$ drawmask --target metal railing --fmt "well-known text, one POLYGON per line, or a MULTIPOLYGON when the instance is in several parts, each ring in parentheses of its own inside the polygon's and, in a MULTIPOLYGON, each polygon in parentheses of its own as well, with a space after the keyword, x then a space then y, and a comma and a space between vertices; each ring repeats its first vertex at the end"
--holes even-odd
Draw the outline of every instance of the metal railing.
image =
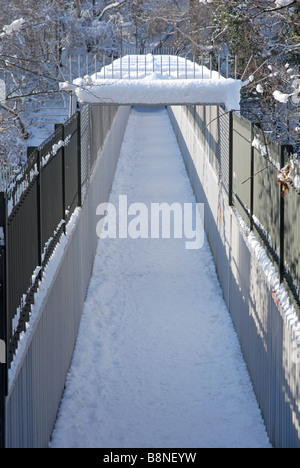
POLYGON ((181 55, 177 53, 171 48, 140 48, 126 47, 122 53, 98 53, 82 55, 70 55, 63 60, 60 70, 60 80, 72 82, 74 79, 88 75, 98 74, 102 71, 103 78, 120 79, 124 78, 141 79, 154 72, 163 74, 168 74, 176 79, 197 79, 222 77, 235 79, 240 78, 238 71, 238 56, 204 54, 199 56, 191 53, 181 55))
MULTIPOLYGON (((278 176, 280 172, 293 157, 293 145, 281 145, 268 138, 261 129, 260 125, 245 118, 235 111, 227 112, 219 106, 207 106, 189 105, 184 108, 188 118, 204 148, 210 163, 219 179, 219 183, 227 194, 230 206, 235 206, 250 230, 254 232, 264 246, 269 257, 278 271, 280 277, 280 281, 285 283, 290 298, 300 315, 300 193, 297 184, 289 183, 288 192, 283 190, 283 184, 278 182, 278 176)), ((300 179, 300 161, 294 161, 294 178, 300 179)))
POLYGON ((0 210, 4 215, 1 227, 3 234, 3 250, 5 250, 5 281, 6 303, 2 315, 6 313, 6 328, 7 366, 11 363, 21 335, 26 329, 26 325, 30 317, 34 294, 37 290, 38 282, 42 278, 44 269, 69 219, 77 205, 81 204, 80 175, 80 115, 77 111, 64 125, 58 125, 53 135, 38 148, 34 149, 28 158, 27 163, 14 178, 7 182, 6 190, 1 193, 1 205, 0 210))
POLYGON ((118 109, 116 106, 97 106, 92 109, 86 105, 64 124, 55 125, 55 131, 39 148, 32 148, 26 163, 17 174, 5 169, 0 174, 1 185, 0 198, 0 447, 5 447, 5 400, 8 393, 8 373, 15 355, 22 333, 26 332, 27 324, 30 320, 35 294, 51 256, 65 231, 67 224, 76 208, 83 205, 95 167, 118 109))
MULTIPOLYGON (((272 141, 265 136, 259 125, 252 122, 236 113, 232 112, 229 131, 232 144, 230 153, 231 181, 230 193, 231 203, 237 208, 250 230, 254 231, 266 249, 267 254, 278 270, 280 277, 280 281, 285 283, 291 299, 299 313, 300 309, 300 236, 299 232, 300 212, 300 192, 292 182, 287 188, 277 179, 281 169, 285 167, 293 157, 293 147, 289 145, 281 145, 272 141)), ((300 172, 297 162, 295 168, 295 175, 300 172)))
POLYGON ((1 175, 0 211, 0 339, 4 346, 5 352, 0 364, 0 446, 5 447, 5 399, 8 389, 8 370, 11 364, 22 333, 26 331, 26 325, 30 318, 34 297, 48 261, 64 231, 65 226, 77 205, 81 205, 80 158, 80 115, 78 111, 63 125, 58 125, 53 135, 41 146, 33 150, 23 168, 16 174, 5 171, 1 175))

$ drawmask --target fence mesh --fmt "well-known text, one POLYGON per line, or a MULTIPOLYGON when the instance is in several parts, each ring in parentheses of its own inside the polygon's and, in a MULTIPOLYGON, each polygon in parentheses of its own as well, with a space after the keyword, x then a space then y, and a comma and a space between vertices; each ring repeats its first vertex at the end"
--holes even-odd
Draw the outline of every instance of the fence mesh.
POLYGON ((92 110, 86 105, 81 112, 77 112, 64 124, 56 125, 54 133, 39 147, 32 151, 26 163, 17 174, 8 171, 2 179, 1 206, 0 245, 2 243, 5 260, 3 268, 5 292, 2 296, 2 323, 6 322, 5 330, 8 353, 8 367, 11 364, 22 333, 26 331, 26 325, 30 318, 35 293, 51 255, 65 230, 65 226, 77 206, 83 203, 87 193, 92 172, 117 111, 117 106, 97 106, 92 110), (95 128, 91 129, 92 121, 95 128), (91 113, 95 114, 92 120, 91 113))
POLYGON ((293 159, 293 147, 289 145, 280 145, 268 139, 258 126, 241 116, 234 113, 233 124, 233 185, 234 201, 236 206, 249 228, 253 229, 262 242, 266 249, 267 254, 279 271, 281 280, 285 282, 291 299, 299 313, 300 309, 300 243, 299 228, 300 212, 299 207, 300 193, 291 182, 286 188, 278 181, 278 176, 282 168, 293 159), (283 187, 288 189, 283 191, 283 187))
POLYGON ((219 179, 222 186, 227 194, 229 194, 229 173, 230 169, 229 162, 229 137, 228 139, 229 131, 229 113, 227 113, 220 107, 220 116, 219 120, 220 128, 220 154, 219 175, 219 179))
POLYGON ((3 305, 7 324, 6 328, 8 353, 8 365, 12 362, 21 335, 26 329, 26 324, 30 318, 34 295, 46 264, 63 231, 67 218, 74 210, 77 204, 79 188, 78 177, 79 173, 77 151, 78 137, 77 132, 81 114, 77 113, 64 125, 58 125, 54 133, 39 147, 31 153, 26 163, 17 174, 8 181, 3 197, 4 204, 1 208, 6 214, 6 218, 2 224, 5 240, 6 272, 5 280, 6 290, 6 297, 3 305))
POLYGON ((90 169, 91 148, 90 139, 91 141, 90 134, 90 106, 84 106, 81 111, 81 191, 82 203, 86 196, 89 183, 90 169))

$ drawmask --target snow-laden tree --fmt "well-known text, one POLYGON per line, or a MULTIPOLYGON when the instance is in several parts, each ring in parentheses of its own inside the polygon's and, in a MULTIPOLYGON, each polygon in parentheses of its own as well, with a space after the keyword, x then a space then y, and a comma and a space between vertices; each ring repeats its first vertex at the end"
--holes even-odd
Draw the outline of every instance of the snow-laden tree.
POLYGON ((271 126, 277 135, 293 135, 292 141, 298 138, 297 110, 291 96, 286 102, 280 102, 273 97, 276 90, 285 95, 292 94, 299 58, 299 15, 300 1, 276 0, 207 0, 45 0, 41 2, 37 0, 2 0, 0 26, 0 79, 4 79, 7 85, 7 99, 0 102, 0 158, 13 153, 12 147, 18 142, 18 155, 20 146, 26 148, 26 139, 28 135, 25 107, 32 98, 58 92, 58 82, 65 71, 69 53, 101 57, 105 53, 112 56, 119 55, 122 41, 124 50, 128 44, 136 46, 143 52, 146 47, 158 51, 164 46, 182 54, 193 53, 198 61, 203 54, 239 55, 238 72, 240 77, 250 78, 248 86, 244 90, 242 106, 243 110, 250 109, 260 112, 263 120, 271 126), (289 68, 295 69, 293 73, 286 75, 289 68), (272 73, 268 66, 274 67, 272 73), (278 125, 282 124, 281 132, 278 125))
POLYGON ((41 2, 37 0, 2 0, 1 5, 0 32, 0 79, 6 83, 6 91, 5 96, 1 95, 0 110, 0 163, 7 161, 14 164, 20 164, 26 157, 27 139, 31 124, 27 111, 33 99, 41 98, 46 99, 58 92, 58 83, 62 78, 69 53, 74 52, 83 54, 115 50, 119 50, 120 42, 120 25, 126 16, 130 18, 130 7, 134 2, 127 0, 114 1, 98 0, 45 0, 41 2))
POLYGON ((25 101, 32 97, 55 92, 57 88, 57 79, 64 46, 64 42, 70 33, 75 17, 72 2, 67 1, 49 0, 42 2, 35 0, 25 0, 21 2, 14 0, 3 0, 1 4, 0 35, 0 78, 6 83, 6 94, 5 99, 1 98, 0 107, 0 160, 12 162, 19 165, 26 156, 26 141, 28 137, 28 121, 25 111, 25 101))
POLYGON ((253 119, 253 114, 258 114, 266 131, 283 143, 292 143, 299 154, 299 85, 298 81, 300 57, 300 2, 284 0, 218 1, 213 0, 208 7, 213 10, 216 27, 212 37, 216 50, 223 50, 225 43, 228 53, 238 56, 238 71, 240 77, 249 78, 248 85, 243 89, 242 110, 248 117, 253 119))

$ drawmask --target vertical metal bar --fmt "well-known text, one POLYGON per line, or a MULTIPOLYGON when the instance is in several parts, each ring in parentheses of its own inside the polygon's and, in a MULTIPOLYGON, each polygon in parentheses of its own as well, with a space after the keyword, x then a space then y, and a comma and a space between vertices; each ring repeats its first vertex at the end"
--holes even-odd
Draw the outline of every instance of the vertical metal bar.
MULTIPOLYGON (((66 208, 67 210, 66 203, 66 174, 65 153, 65 149, 64 144, 61 149, 62 169, 62 220, 64 220, 65 221, 63 229, 63 230, 66 235, 66 208)), ((65 138, 65 129, 64 125, 61 125, 62 134, 61 138, 63 142, 65 138)))
POLYGON ((237 55, 235 55, 235 79, 237 79, 237 62, 238 58, 237 60, 237 55))
POLYGON ((195 55, 193 55, 193 66, 194 78, 195 80, 196 74, 196 68, 195 59, 195 55))
MULTIPOLYGON (((250 230, 253 231, 254 227, 254 147, 251 143, 251 160, 250 168, 251 172, 250 187, 250 230)), ((251 142, 254 140, 254 123, 251 123, 251 142)))
POLYGON ((6 264, 6 253, 7 245, 6 241, 7 227, 7 203, 5 195, 2 191, 0 194, 0 224, 2 232, 1 233, 0 258, 0 448, 5 448, 6 418, 6 399, 8 383, 7 350, 7 305, 6 282, 7 275, 6 264))
POLYGON ((226 56, 226 76, 227 80, 229 76, 229 58, 227 54, 226 56))
MULTIPOLYGON (((281 189, 282 195, 280 199, 280 263, 279 267, 280 271, 280 281, 283 282, 285 275, 285 199, 283 195, 283 184, 281 184, 281 189)), ((286 153, 293 153, 293 146, 289 145, 281 145, 281 167, 284 167, 286 163, 285 158, 286 153)))
MULTIPOLYGON (((285 245, 284 238, 284 234, 285 228, 284 230, 285 222, 285 201, 283 196, 281 196, 280 201, 280 261, 279 269, 280 271, 280 282, 282 283, 284 279, 284 249, 285 245)), ((281 167, 284 167, 284 155, 282 150, 281 155, 281 167)), ((281 183, 281 188, 282 190, 283 186, 281 183)))
POLYGON ((69 56, 69 72, 70 84, 72 81, 72 56, 69 56))
POLYGON ((229 116, 229 182, 229 206, 233 206, 233 111, 230 111, 229 116))
POLYGON ((82 185, 81 166, 81 114, 78 110, 77 113, 77 150, 78 178, 78 206, 81 207, 82 205, 82 196, 81 189, 82 185))
MULTIPOLYGON (((61 157, 62 179, 62 198, 61 202, 62 206, 62 215, 61 219, 65 221, 66 221, 66 181, 65 154, 65 149, 63 145, 61 149, 60 148, 61 153, 61 157)), ((57 138, 63 140, 64 142, 65 134, 65 129, 64 124, 56 124, 55 127, 55 131, 61 130, 61 138, 57 138)), ((66 233, 66 223, 64 223, 64 233, 66 233)))
POLYGON ((42 171, 41 156, 41 152, 39 149, 37 152, 37 167, 38 171, 37 182, 37 218, 38 240, 38 263, 40 267, 42 264, 42 228, 43 230, 42 221, 42 198, 41 194, 42 194, 41 190, 42 184, 42 171))

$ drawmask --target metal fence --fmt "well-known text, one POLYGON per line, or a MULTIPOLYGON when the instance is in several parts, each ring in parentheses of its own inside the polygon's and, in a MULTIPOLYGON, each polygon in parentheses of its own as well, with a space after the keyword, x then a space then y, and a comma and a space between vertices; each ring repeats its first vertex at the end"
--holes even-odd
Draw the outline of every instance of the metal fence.
MULTIPOLYGON (((293 156, 293 147, 289 145, 281 145, 268 138, 261 129, 259 124, 254 123, 234 111, 227 112, 219 106, 201 106, 191 105, 184 108, 189 121, 202 144, 221 185, 228 196, 230 206, 234 205, 241 215, 248 226, 258 237, 264 246, 269 257, 274 263, 280 275, 281 282, 285 283, 291 299, 300 315, 300 192, 293 183, 289 183, 289 192, 283 192, 282 184, 277 182, 279 171, 286 166, 293 156)), ((296 162, 295 167, 295 174, 300 180, 300 164, 296 162)))
POLYGON ((104 143, 112 124, 118 110, 118 106, 112 105, 107 106, 103 105, 92 106, 84 105, 81 110, 81 191, 82 203, 86 196, 90 180, 90 176, 93 171, 96 162, 98 158, 99 152, 103 147, 104 143), (98 125, 100 121, 102 125, 98 125))
POLYGON ((279 171, 287 165, 293 156, 293 147, 289 145, 280 145, 267 139, 257 124, 253 123, 233 112, 231 129, 232 143, 232 190, 233 202, 240 212, 249 228, 254 231, 261 240, 270 258, 279 270, 281 282, 285 283, 298 312, 300 305, 300 240, 299 229, 300 211, 300 191, 290 182, 288 193, 284 189, 283 183, 278 182, 279 171))
POLYGON ((3 281, 3 305, 1 315, 1 331, 4 335, 0 337, 7 345, 7 366, 11 363, 19 342, 20 334, 26 330, 26 324, 29 320, 33 297, 46 265, 75 208, 80 206, 86 195, 90 177, 99 151, 102 147, 117 110, 116 106, 103 113, 102 105, 93 110, 86 106, 82 112, 82 119, 78 111, 64 124, 57 125, 54 134, 39 147, 34 149, 29 156, 26 164, 16 176, 5 179, 5 190, 0 195, 0 211, 1 215, 0 238, 3 281), (101 121, 101 128, 93 128, 93 138, 91 138, 91 121, 96 122, 99 117, 101 121), (98 112, 95 120, 90 118, 90 112, 98 112))
POLYGON ((0 192, 0 229, 1 233, 0 262, 1 289, 0 298, 0 338, 6 345, 5 360, 0 365, 1 370, 0 393, 0 444, 4 446, 4 422, 5 414, 4 403, 7 392, 7 374, 17 348, 21 334, 26 331, 26 325, 30 318, 34 296, 46 265, 65 228, 65 226, 77 205, 81 204, 80 175, 80 115, 78 111, 63 125, 58 125, 54 133, 41 147, 34 149, 28 158, 26 165, 12 178, 5 178, 5 191, 0 192))
MULTIPOLYGON (((219 158, 220 168, 219 173, 208 156, 207 149, 198 135, 201 130, 191 118, 191 114, 187 109, 171 106, 169 113, 197 202, 205 202, 205 229, 226 303, 238 336, 247 367, 270 440, 274 447, 291 448, 300 447, 299 378, 299 356, 297 346, 298 335, 297 324, 287 311, 284 302, 286 295, 277 295, 277 291, 270 290, 269 273, 263 270, 261 260, 250 247, 240 223, 240 216, 234 216, 239 212, 250 227, 251 220, 249 207, 242 206, 235 195, 244 190, 244 198, 250 200, 250 179, 243 183, 249 177, 251 152, 255 155, 254 175, 253 221, 258 224, 258 216, 261 216, 260 223, 269 216, 272 224, 280 209, 277 204, 285 204, 285 270, 288 265, 296 265, 299 260, 299 242, 296 237, 299 233, 299 198, 295 198, 297 193, 292 186, 283 199, 281 196, 281 188, 277 181, 278 169, 282 165, 264 157, 263 147, 259 152, 252 144, 257 135, 255 130, 253 141, 251 135, 251 122, 231 113, 225 114, 220 108, 220 118, 210 124, 220 126, 220 139, 215 157, 219 158), (244 129, 238 128, 237 124, 243 125, 244 129), (278 198, 272 199, 275 192, 278 198), (287 258, 287 249, 291 251, 287 258), (234 205, 234 211, 229 205, 234 205), (270 176, 266 175, 270 169, 270 176), (269 183, 274 192, 269 188, 269 183), (236 172, 239 167, 240 173, 236 172), (261 173, 255 174, 262 169, 261 173)), ((285 155, 285 150, 292 149, 274 145, 268 140, 269 159, 285 155)), ((270 248, 269 253, 279 270, 279 259, 273 259, 270 248)), ((281 229, 279 221, 275 226, 275 230, 281 229)), ((296 276, 293 272, 294 281, 296 285, 296 276)), ((259 128, 253 127, 259 133, 259 128)))
POLYGON ((133 78, 142 78, 154 72, 163 73, 172 73, 172 77, 182 78, 195 78, 199 79, 204 78, 204 68, 209 71, 210 77, 222 76, 228 78, 242 78, 238 71, 239 60, 237 56, 206 54, 181 53, 172 47, 143 48, 137 47, 124 47, 122 51, 98 52, 81 55, 70 55, 63 58, 59 73, 59 79, 63 81, 72 81, 77 78, 99 73, 103 68, 104 78, 108 78, 119 79, 125 76, 133 78), (151 61, 147 54, 152 54, 153 64, 151 61), (173 60, 177 56, 177 63, 173 60), (119 65, 115 61, 119 59, 119 65), (173 56, 172 61, 170 56, 173 56), (119 68, 116 68, 116 63, 119 68))
POLYGON ((8 182, 6 190, 2 195, 1 213, 5 213, 2 226, 5 242, 5 284, 6 289, 5 306, 2 315, 6 313, 6 324, 7 366, 11 363, 20 338, 20 334, 26 330, 26 324, 29 320, 33 301, 33 297, 46 265, 69 219, 81 199, 79 163, 80 159, 80 115, 78 112, 63 125, 58 125, 53 135, 40 147, 35 149, 29 156, 26 164, 16 176, 8 182))
POLYGON ((16 175, 7 170, 1 175, 0 208, 0 447, 5 447, 5 398, 8 393, 8 372, 14 358, 22 333, 26 332, 27 324, 30 319, 34 296, 49 260, 66 228, 68 222, 77 206, 82 206, 86 197, 96 162, 104 145, 118 110, 117 106, 94 106, 96 107, 85 106, 77 112, 64 124, 55 125, 55 131, 39 148, 32 148, 26 163, 16 175))

